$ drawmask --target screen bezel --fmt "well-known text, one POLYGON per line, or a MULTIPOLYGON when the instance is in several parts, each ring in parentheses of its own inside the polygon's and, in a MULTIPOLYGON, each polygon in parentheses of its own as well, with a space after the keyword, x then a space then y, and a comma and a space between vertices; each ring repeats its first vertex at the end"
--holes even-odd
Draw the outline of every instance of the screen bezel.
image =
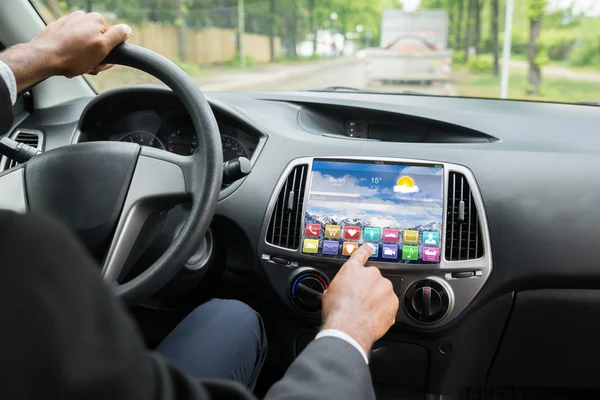
POLYGON ((313 166, 316 161, 348 163, 359 163, 375 165, 389 165, 412 166, 434 168, 442 168, 442 227, 439 240, 440 246, 440 253, 439 262, 416 263, 388 262, 376 260, 369 260, 368 264, 380 267, 384 266, 406 270, 412 269, 439 268, 445 257, 445 253, 447 202, 447 180, 448 172, 445 163, 386 158, 381 158, 315 157, 310 159, 308 166, 306 185, 304 189, 304 194, 300 232, 300 242, 297 252, 304 258, 310 260, 328 262, 335 262, 342 264, 348 260, 348 258, 328 257, 324 256, 307 254, 302 251, 304 236, 305 218, 310 192, 312 186, 313 170, 313 166))

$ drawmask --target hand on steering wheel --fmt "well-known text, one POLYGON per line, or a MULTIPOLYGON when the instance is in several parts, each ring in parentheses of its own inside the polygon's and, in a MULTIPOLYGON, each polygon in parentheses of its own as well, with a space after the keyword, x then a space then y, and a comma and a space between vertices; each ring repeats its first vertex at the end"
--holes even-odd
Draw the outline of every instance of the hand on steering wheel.
POLYGON ((53 215, 78 234, 91 252, 105 255, 102 273, 106 280, 116 284, 116 293, 129 303, 152 294, 170 280, 196 251, 208 229, 215 211, 221 187, 222 173, 222 152, 219 130, 211 108, 196 84, 179 68, 169 60, 149 50, 134 45, 122 44, 114 49, 105 60, 105 63, 125 65, 144 71, 164 82, 182 102, 190 116, 198 136, 199 146, 192 156, 181 156, 157 149, 121 142, 91 142, 60 147, 37 156, 26 163, 0 174, 0 207, 22 212, 42 212, 53 215), (127 282, 120 284, 128 258, 145 223, 150 216, 183 202, 191 202, 189 218, 170 246, 156 262, 138 276, 127 282))

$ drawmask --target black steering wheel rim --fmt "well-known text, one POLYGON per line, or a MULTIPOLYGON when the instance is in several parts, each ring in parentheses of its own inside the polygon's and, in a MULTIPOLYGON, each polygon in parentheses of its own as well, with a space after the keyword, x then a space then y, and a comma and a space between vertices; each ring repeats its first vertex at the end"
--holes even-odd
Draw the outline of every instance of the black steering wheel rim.
MULTIPOLYGON (((127 302, 133 302, 156 292, 178 272, 195 252, 207 232, 216 209, 222 182, 222 152, 219 129, 210 105, 198 87, 189 76, 172 62, 155 52, 139 46, 128 44, 121 44, 114 49, 103 62, 107 63, 128 66, 148 73, 165 83, 181 101, 189 114, 198 137, 198 148, 194 154, 189 157, 189 164, 184 173, 191 203, 188 218, 177 236, 164 254, 142 273, 129 281, 115 286, 116 294, 127 302)), ((170 154, 162 151, 161 158, 167 160, 170 154)), ((154 149, 146 149, 150 155, 154 149)))

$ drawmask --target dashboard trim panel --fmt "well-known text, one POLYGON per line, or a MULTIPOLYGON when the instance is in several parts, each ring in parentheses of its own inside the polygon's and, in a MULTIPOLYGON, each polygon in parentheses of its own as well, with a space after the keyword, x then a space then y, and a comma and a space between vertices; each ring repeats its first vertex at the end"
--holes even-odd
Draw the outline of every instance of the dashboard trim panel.
MULTIPOLYGON (((370 261, 365 265, 378 267, 384 275, 402 277, 405 283, 402 295, 411 284, 419 280, 432 276, 444 281, 451 289, 453 302, 445 317, 427 326, 429 328, 439 327, 455 319, 471 302, 479 292, 491 274, 492 268, 491 242, 485 209, 478 185, 471 170, 461 165, 439 161, 405 158, 350 156, 317 156, 296 158, 288 164, 279 178, 269 201, 261 229, 258 256, 263 264, 277 264, 269 259, 273 256, 289 257, 300 266, 309 265, 317 268, 321 265, 341 266, 346 260, 340 259, 319 258, 302 254, 300 245, 296 250, 270 244, 266 239, 268 227, 281 189, 291 171, 296 167, 304 164, 308 166, 307 171, 308 177, 306 182, 302 212, 302 222, 304 218, 312 175, 312 163, 314 159, 325 160, 352 161, 380 161, 417 164, 442 164, 444 169, 444 211, 442 225, 443 227, 440 244, 446 241, 448 182, 450 172, 457 172, 465 176, 471 189, 474 203, 478 213, 482 234, 483 256, 477 259, 457 261, 449 261, 445 259, 445 245, 440 248, 440 264, 406 264, 375 262, 370 261), (446 273, 472 270, 475 276, 459 279, 446 279, 446 273)), ((398 320, 411 325, 417 324, 404 310, 399 310, 398 320)), ((419 324, 418 328, 424 328, 424 324, 419 324)))

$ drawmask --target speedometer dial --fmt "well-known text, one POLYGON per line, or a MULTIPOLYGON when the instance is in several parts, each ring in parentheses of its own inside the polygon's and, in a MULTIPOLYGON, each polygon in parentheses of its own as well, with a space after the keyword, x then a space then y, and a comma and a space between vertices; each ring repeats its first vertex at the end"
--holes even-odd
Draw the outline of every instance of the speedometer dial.
POLYGON ((171 132, 167 140, 167 147, 168 151, 173 152, 177 154, 184 155, 190 155, 194 153, 198 146, 198 139, 196 133, 192 129, 183 127, 184 128, 179 128, 171 132))
POLYGON ((119 141, 126 142, 130 142, 139 144, 139 145, 152 147, 162 149, 164 150, 164 146, 158 138, 152 134, 148 132, 142 131, 139 131, 128 134, 119 141))
POLYGON ((239 157, 249 158, 247 150, 244 147, 238 140, 229 136, 223 136, 221 137, 223 152, 223 160, 226 161, 239 157))

